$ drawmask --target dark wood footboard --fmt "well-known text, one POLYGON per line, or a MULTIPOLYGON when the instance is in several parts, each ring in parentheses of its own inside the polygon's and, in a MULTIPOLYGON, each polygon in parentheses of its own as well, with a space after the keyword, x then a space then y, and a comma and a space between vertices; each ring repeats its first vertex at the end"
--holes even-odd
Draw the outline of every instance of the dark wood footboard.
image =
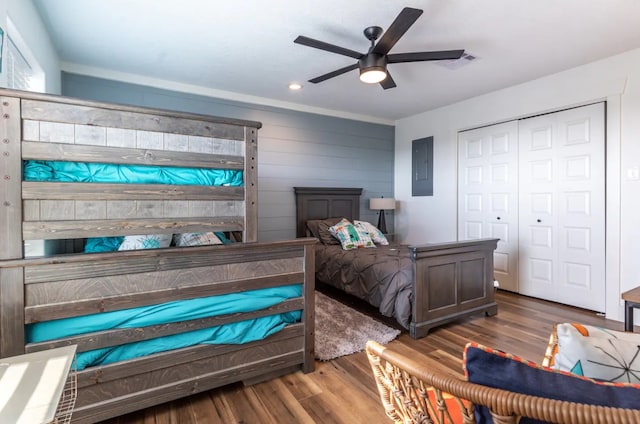
POLYGON ((429 244, 409 247, 414 265, 414 294, 410 332, 411 337, 416 338, 424 337, 434 327, 464 317, 483 312, 489 315, 496 315, 498 306, 495 301, 493 280, 493 253, 499 239, 480 239, 476 240, 429 244))

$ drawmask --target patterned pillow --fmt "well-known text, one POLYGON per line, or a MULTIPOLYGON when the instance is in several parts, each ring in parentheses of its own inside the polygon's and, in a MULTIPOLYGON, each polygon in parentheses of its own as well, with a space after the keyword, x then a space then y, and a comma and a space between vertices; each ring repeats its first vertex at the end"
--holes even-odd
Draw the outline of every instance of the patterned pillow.
POLYGON ((555 326, 558 347, 553 360, 553 368, 583 376, 609 382, 634 383, 640 384, 640 334, 622 332, 586 325, 564 323, 555 326))
MULTIPOLYGON (((464 352, 464 370, 468 381, 490 387, 502 389, 523 394, 559 400, 605 406, 636 409, 640 408, 640 385, 602 382, 541 366, 513 355, 474 343, 467 343, 464 352)), ((488 409, 482 406, 476 406, 476 417, 478 424, 487 424, 492 422, 488 409)), ((519 424, 541 423, 537 420, 523 418, 519 424)))
POLYGON ((84 252, 86 253, 109 252, 117 251, 124 240, 125 236, 117 236, 113 237, 104 237, 88 238, 85 243, 84 252))
POLYGON ((122 251, 125 250, 151 249, 169 247, 172 240, 172 234, 160 234, 158 235, 139 235, 125 236, 123 241, 118 250, 122 251))
POLYGON ((365 221, 361 221, 355 220, 354 225, 360 230, 367 233, 374 242, 381 245, 388 245, 389 243, 385 236, 377 227, 370 223, 365 221))
POLYGON ((369 236, 368 233, 360 231, 350 222, 345 218, 344 218, 335 225, 329 228, 329 230, 341 243, 343 250, 349 250, 357 248, 370 247, 375 247, 375 245, 369 236))
POLYGON ((185 246, 194 246, 207 245, 224 244, 213 232, 200 232, 198 233, 187 233, 175 234, 173 237, 173 241, 176 246, 184 247, 185 246))

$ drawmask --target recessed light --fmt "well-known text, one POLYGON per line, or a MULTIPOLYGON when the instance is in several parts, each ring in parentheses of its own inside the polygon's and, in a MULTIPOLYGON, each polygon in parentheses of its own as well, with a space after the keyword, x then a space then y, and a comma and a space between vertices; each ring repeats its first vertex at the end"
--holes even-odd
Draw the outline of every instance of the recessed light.
POLYGON ((288 87, 289 89, 295 91, 300 90, 302 89, 302 85, 300 83, 292 82, 294 83, 290 83, 288 87))

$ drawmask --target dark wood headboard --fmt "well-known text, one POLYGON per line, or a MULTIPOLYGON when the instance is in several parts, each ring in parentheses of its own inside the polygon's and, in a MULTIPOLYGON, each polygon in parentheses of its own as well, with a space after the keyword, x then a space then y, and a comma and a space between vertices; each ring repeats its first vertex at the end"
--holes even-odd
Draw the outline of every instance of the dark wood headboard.
POLYGON ((338 188, 316 187, 294 187, 296 199, 296 231, 297 237, 306 237, 306 231, 305 224, 307 220, 316 219, 322 219, 334 217, 344 217, 352 221, 360 218, 360 196, 362 192, 362 188, 338 188))

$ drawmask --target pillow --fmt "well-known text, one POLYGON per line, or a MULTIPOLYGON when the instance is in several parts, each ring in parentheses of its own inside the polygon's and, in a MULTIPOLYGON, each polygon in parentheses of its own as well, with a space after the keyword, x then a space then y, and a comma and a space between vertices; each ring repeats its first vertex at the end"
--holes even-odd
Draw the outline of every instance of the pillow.
MULTIPOLYGON (((463 367, 468 381, 489 387, 497 388, 524 394, 559 400, 605 406, 636 409, 640 408, 640 385, 602 382, 541 366, 501 351, 488 348, 476 343, 469 343, 465 346, 463 367)), ((476 406, 476 418, 479 424, 493 423, 487 407, 476 406)), ((523 418, 519 424, 542 422, 534 419, 523 418)))
POLYGON ((118 250, 122 251, 123 250, 151 249, 169 247, 172 240, 172 234, 159 234, 157 235, 139 235, 125 236, 123 241, 118 250))
POLYGON ((85 243, 84 252, 86 253, 109 252, 117 251, 125 238, 122 236, 116 236, 114 237, 104 237, 88 238, 85 243))
POLYGON ((173 242, 175 246, 183 247, 184 246, 193 246, 208 245, 223 244, 221 240, 212 232, 199 232, 197 233, 185 233, 177 234, 173 235, 173 242))
POLYGON ((335 225, 343 219, 345 219, 341 217, 333 217, 331 218, 310 220, 306 221, 307 234, 313 237, 320 239, 319 228, 319 224, 323 222, 327 224, 328 227, 335 225))
POLYGON ((321 243, 327 245, 340 245, 341 243, 330 231, 330 227, 335 224, 330 225, 326 220, 318 222, 318 237, 321 243))
POLYGON ((357 248, 370 247, 375 247, 375 245, 367 233, 359 231, 353 224, 344 218, 339 222, 329 228, 330 233, 340 240, 343 250, 349 250, 357 248))
MULTIPOLYGON (((214 235, 220 240, 222 244, 231 244, 235 243, 234 239, 230 238, 227 237, 224 232, 214 232, 214 235)), ((230 233, 230 237, 234 237, 234 232, 230 233)))
POLYGON ((583 376, 609 382, 633 383, 640 384, 640 334, 622 332, 586 325, 564 323, 555 325, 555 330, 557 339, 557 351, 553 358, 553 368, 583 376))
POLYGON ((388 245, 389 243, 385 236, 377 227, 370 223, 365 221, 361 221, 355 220, 354 223, 355 226, 362 231, 366 232, 375 243, 382 245, 388 245))

